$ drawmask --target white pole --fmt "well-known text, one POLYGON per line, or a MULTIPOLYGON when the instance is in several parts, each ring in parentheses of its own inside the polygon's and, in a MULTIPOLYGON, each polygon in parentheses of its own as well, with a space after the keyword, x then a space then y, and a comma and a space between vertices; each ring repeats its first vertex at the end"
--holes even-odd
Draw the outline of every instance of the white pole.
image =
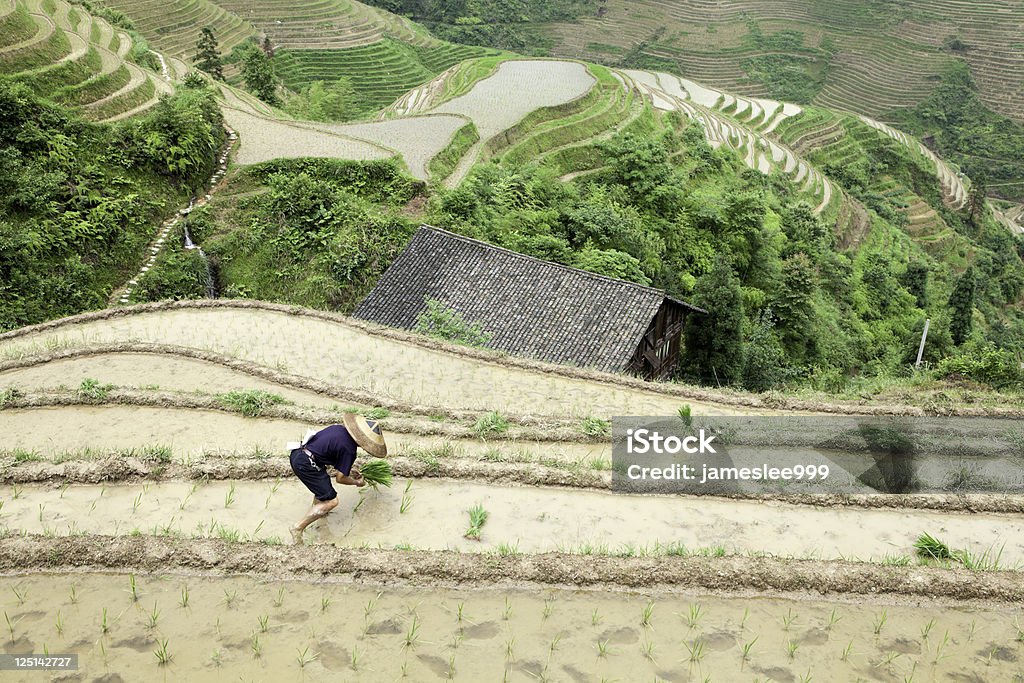
POLYGON ((919 347, 915 368, 919 367, 921 363, 926 340, 929 331, 930 319, 926 319, 925 325, 923 331, 919 347))

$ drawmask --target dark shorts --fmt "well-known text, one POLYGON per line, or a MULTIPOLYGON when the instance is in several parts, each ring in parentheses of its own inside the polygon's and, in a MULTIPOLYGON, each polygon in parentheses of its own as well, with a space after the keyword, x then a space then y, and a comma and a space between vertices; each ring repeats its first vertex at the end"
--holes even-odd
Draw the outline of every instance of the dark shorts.
POLYGON ((327 501, 337 497, 337 493, 332 484, 331 478, 323 467, 316 465, 300 447, 292 451, 290 457, 291 468, 296 475, 314 495, 319 501, 327 501))

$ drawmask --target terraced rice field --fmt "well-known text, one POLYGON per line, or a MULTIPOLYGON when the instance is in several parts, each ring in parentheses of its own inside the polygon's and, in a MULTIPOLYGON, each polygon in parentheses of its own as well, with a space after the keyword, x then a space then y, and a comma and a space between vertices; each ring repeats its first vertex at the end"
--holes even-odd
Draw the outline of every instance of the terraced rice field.
POLYGON ((606 418, 625 410, 664 414, 686 401, 698 412, 760 412, 737 395, 699 402, 684 390, 449 346, 315 312, 255 303, 191 303, 121 309, 0 335, 0 529, 0 606, 9 619, 6 652, 75 652, 85 676, 222 678, 224 674, 289 679, 337 674, 360 680, 511 680, 657 677, 661 680, 862 676, 1011 679, 1021 673, 1021 502, 1013 497, 804 497, 785 494, 763 499, 611 494, 607 438, 582 429, 582 417, 606 418), (282 545, 310 494, 292 477, 283 446, 309 429, 338 421, 345 406, 381 411, 397 479, 389 490, 341 489, 341 506, 307 531, 305 548, 282 545), (914 566, 912 543, 922 529, 978 554, 999 546, 999 572, 914 566), (228 391, 265 391, 285 400, 252 417, 218 401, 228 391), (473 426, 481 414, 496 408, 509 418, 508 431, 484 434, 473 426), (469 508, 480 503, 489 513, 477 539, 466 538, 469 508), (317 337, 317 348, 284 341, 317 337))
POLYGON ((1019 120, 1024 116, 1024 52, 1018 39, 1024 26, 1024 17, 1016 0, 996 0, 982 3, 963 1, 940 5, 924 0, 915 0, 895 6, 864 3, 825 4, 802 0, 786 3, 768 0, 750 2, 689 0, 670 2, 663 0, 607 0, 602 16, 585 16, 581 22, 552 26, 556 54, 612 63, 637 46, 647 56, 677 64, 680 73, 701 82, 754 97, 766 96, 768 87, 751 77, 750 60, 772 54, 803 62, 812 77, 827 65, 828 75, 813 93, 813 103, 879 118, 896 108, 913 106, 930 92, 935 78, 954 57, 966 59, 980 85, 984 101, 994 109, 1019 120), (789 31, 789 40, 773 43, 758 42, 750 31, 753 24, 764 37, 789 31), (946 46, 955 36, 965 48, 953 55, 946 46))
POLYGON ((159 95, 171 92, 172 88, 167 79, 131 61, 128 57, 134 47, 129 33, 113 28, 107 21, 88 14, 85 9, 60 0, 44 3, 37 0, 16 0, 12 11, 4 17, 10 28, 10 42, 0 49, 0 73, 10 75, 57 103, 80 110, 86 117, 99 121, 119 120, 147 110, 157 102, 159 95))
POLYGON ((202 28, 208 26, 214 30, 221 50, 226 54, 235 46, 257 35, 257 30, 250 22, 208 0, 171 0, 167 2, 160 0, 98 0, 99 5, 122 12, 131 19, 136 27, 152 46, 169 56, 191 63, 202 28))

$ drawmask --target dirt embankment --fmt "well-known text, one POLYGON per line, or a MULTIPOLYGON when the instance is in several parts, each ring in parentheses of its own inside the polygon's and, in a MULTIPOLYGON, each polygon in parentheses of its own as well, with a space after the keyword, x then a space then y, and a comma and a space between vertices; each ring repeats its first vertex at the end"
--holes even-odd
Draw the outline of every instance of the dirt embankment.
POLYGON ((483 586, 522 584, 644 590, 669 589, 768 593, 806 593, 834 596, 861 596, 899 602, 928 597, 948 603, 970 601, 1017 603, 1024 601, 1024 574, 1017 572, 980 573, 963 570, 893 567, 837 561, 795 560, 760 557, 686 557, 625 558, 548 553, 537 555, 500 556, 438 551, 413 551, 342 549, 327 546, 301 547, 148 537, 76 536, 55 538, 27 534, 0 539, 0 571, 135 570, 158 572, 208 572, 261 575, 307 580, 319 576, 387 584, 483 586))

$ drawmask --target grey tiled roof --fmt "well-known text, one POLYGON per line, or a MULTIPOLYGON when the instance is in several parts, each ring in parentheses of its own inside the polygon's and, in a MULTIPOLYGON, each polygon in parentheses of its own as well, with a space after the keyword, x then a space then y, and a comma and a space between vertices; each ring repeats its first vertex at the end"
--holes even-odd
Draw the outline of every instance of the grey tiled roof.
POLYGON ((422 226, 369 294, 354 311, 355 317, 402 329, 413 329, 427 299, 436 299, 461 314, 469 323, 479 323, 490 336, 489 347, 516 355, 610 371, 624 371, 642 337, 666 296, 659 290, 537 259, 429 226, 422 226))

